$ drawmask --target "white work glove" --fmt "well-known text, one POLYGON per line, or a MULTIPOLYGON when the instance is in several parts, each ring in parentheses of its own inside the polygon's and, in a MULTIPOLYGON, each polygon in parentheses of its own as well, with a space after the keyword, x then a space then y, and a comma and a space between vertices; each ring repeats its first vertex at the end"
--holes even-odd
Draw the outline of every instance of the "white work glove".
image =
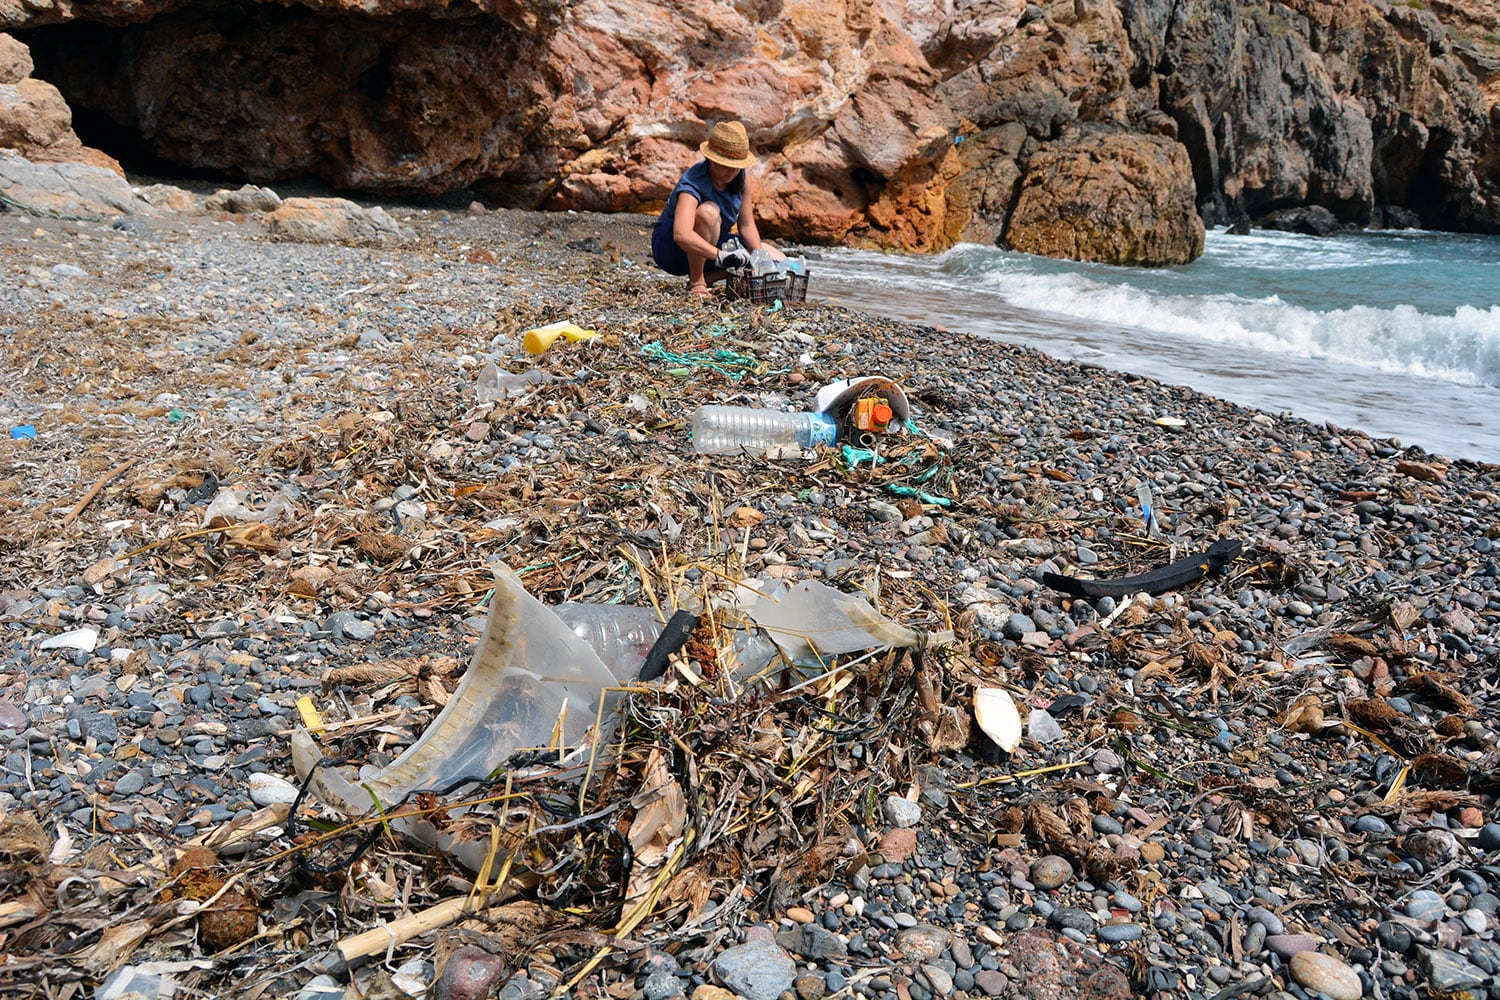
POLYGON ((720 250, 715 260, 716 267, 727 271, 748 268, 751 264, 751 258, 748 252, 739 248, 720 250))

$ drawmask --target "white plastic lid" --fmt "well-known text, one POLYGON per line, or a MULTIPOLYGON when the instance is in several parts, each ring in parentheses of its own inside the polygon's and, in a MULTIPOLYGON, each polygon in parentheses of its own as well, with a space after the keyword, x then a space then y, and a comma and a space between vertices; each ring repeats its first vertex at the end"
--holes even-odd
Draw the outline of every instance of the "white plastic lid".
POLYGON ((876 375, 840 379, 821 388, 815 396, 815 411, 822 413, 841 408, 861 396, 874 392, 886 397, 897 421, 903 424, 910 419, 910 407, 906 395, 897 383, 883 376, 876 375))

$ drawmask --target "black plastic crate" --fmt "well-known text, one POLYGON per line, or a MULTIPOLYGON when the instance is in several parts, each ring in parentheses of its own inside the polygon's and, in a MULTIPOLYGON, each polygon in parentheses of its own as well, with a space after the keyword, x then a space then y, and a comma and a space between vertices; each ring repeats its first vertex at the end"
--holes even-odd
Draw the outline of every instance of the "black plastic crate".
POLYGON ((808 284, 808 274, 794 272, 759 275, 753 275, 747 271, 729 272, 726 281, 726 290, 729 298, 749 300, 754 303, 768 303, 776 300, 805 302, 808 284))

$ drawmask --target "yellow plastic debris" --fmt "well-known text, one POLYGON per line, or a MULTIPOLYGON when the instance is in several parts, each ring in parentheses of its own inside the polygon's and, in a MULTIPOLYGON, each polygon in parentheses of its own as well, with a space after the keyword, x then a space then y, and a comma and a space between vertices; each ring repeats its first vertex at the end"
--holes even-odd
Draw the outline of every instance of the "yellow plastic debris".
POLYGON ((317 732, 322 730, 324 726, 319 713, 314 705, 310 696, 305 695, 297 698, 296 705, 304 725, 311 732, 317 732))
POLYGON ((584 329, 569 321, 562 321, 529 330, 523 336, 523 346, 529 354, 538 355, 546 352, 557 339, 561 338, 574 342, 592 339, 599 336, 596 330, 584 329))

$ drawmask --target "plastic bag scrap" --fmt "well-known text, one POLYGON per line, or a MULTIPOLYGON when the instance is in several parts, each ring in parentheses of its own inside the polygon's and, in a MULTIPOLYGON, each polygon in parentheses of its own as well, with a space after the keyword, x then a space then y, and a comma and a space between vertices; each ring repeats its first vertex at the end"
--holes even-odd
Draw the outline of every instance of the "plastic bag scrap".
MULTIPOLYGON (((619 686, 633 680, 654 651, 651 641, 662 632, 661 622, 631 622, 635 645, 615 646, 608 666, 590 642, 565 619, 567 605, 549 609, 530 595, 512 571, 499 567, 484 632, 455 694, 418 740, 385 769, 365 767, 358 776, 321 764, 322 753, 307 730, 294 731, 291 741, 295 771, 320 800, 352 818, 390 809, 416 791, 446 791, 489 777, 521 749, 557 747, 560 751, 588 742, 597 719, 610 726, 619 686)), ((883 616, 861 596, 842 593, 812 580, 762 591, 749 580, 727 602, 755 624, 736 641, 737 675, 746 679, 784 657, 789 663, 827 665, 831 657, 878 647, 924 648, 953 642, 952 632, 930 633, 905 627, 883 616)), ((479 870, 491 848, 481 840, 458 841, 419 817, 397 817, 389 825, 421 843, 441 849, 472 870, 479 870)), ((662 641, 684 639, 678 615, 662 641)), ((647 609, 615 609, 650 617, 647 609)))
POLYGON ((795 664, 826 663, 831 657, 880 647, 921 649, 952 643, 953 632, 929 633, 905 627, 885 617, 861 596, 842 592, 813 581, 803 581, 788 589, 782 586, 760 597, 747 611, 748 616, 765 631, 787 659, 795 664))
MULTIPOLYGON (((608 689, 628 680, 640 663, 632 664, 626 676, 616 677, 585 640, 551 610, 529 595, 513 572, 499 568, 485 629, 460 685, 446 707, 412 746, 385 769, 365 768, 356 780, 333 768, 315 768, 322 756, 311 736, 300 728, 292 736, 293 763, 301 780, 313 774, 311 787, 321 800, 353 817, 369 813, 377 800, 382 811, 420 790, 450 788, 463 779, 482 780, 523 748, 577 745, 595 721, 602 699, 606 715, 619 694, 608 689)), ((461 862, 477 871, 488 847, 477 842, 457 844, 420 818, 393 819, 392 826, 422 843, 452 851, 461 862)))
POLYGON ((556 376, 532 368, 517 374, 503 371, 492 361, 485 364, 476 379, 475 386, 476 399, 481 402, 498 402, 513 396, 521 395, 534 386, 548 382, 558 380, 556 376))
POLYGON ((244 493, 222 486, 205 509, 202 527, 209 527, 217 517, 232 522, 258 522, 273 524, 295 513, 295 505, 293 496, 284 488, 273 495, 264 508, 258 511, 246 505, 244 493))

